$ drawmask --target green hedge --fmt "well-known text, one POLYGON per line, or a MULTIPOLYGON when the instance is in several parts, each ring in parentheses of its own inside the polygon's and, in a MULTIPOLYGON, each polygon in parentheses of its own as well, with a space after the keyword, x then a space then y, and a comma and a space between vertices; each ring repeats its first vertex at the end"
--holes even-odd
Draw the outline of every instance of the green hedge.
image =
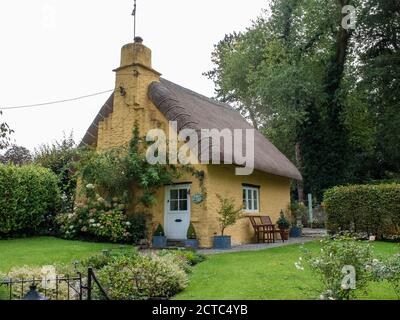
POLYGON ((342 231, 366 232, 370 235, 374 235, 385 238, 392 238, 400 235, 400 184, 394 184, 368 185, 356 185, 336 187, 326 191, 324 197, 324 203, 327 214, 327 224, 328 230, 335 233, 342 231))
POLYGON ((40 228, 56 213, 60 204, 60 192, 58 186, 58 179, 56 175, 49 170, 41 167, 32 165, 19 167, 11 165, 0 165, 0 237, 24 234, 33 234, 38 233, 40 228))

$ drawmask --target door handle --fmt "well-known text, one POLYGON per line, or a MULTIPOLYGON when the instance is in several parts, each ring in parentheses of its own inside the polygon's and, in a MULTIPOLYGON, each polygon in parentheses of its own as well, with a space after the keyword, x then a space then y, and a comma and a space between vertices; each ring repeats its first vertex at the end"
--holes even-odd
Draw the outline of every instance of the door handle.
POLYGON ((179 223, 183 221, 181 219, 177 219, 176 218, 175 222, 179 223))

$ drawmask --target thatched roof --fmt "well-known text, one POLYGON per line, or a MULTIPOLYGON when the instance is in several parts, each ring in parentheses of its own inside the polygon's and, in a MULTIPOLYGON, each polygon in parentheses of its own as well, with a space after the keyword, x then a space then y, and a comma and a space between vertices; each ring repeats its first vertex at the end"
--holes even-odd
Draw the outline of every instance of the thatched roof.
MULTIPOLYGON (((159 82, 153 82, 149 87, 148 93, 151 100, 159 109, 169 121, 177 121, 178 125, 178 131, 189 128, 199 131, 202 129, 216 129, 220 130, 227 129, 254 129, 240 114, 240 113, 227 104, 219 102, 196 93, 162 78, 159 82)), ((260 171, 297 180, 301 180, 302 176, 297 168, 267 139, 255 129, 255 139, 254 168, 260 171)), ((98 122, 106 117, 112 112, 113 97, 112 95, 103 107, 83 139, 82 143, 91 145, 97 142, 97 128, 98 122)), ((229 159, 233 157, 224 153, 224 147, 222 142, 218 151, 223 162, 224 158, 229 159)), ((210 145, 210 150, 206 150, 211 154, 216 151, 210 145)), ((246 141, 243 135, 243 143, 246 141)))

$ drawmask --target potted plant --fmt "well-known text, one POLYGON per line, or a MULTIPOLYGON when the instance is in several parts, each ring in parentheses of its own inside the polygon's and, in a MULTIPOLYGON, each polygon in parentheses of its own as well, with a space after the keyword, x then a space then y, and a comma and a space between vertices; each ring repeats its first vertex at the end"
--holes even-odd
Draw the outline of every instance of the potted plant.
POLYGON ((286 218, 282 210, 281 211, 280 216, 277 222, 277 224, 280 230, 280 233, 282 240, 288 240, 289 238, 289 234, 290 224, 288 220, 286 218))
POLYGON ((243 208, 235 209, 234 199, 223 198, 222 196, 218 195, 217 196, 220 203, 220 208, 218 212, 219 217, 218 219, 220 227, 221 232, 221 236, 214 236, 213 245, 214 249, 231 249, 231 237, 224 234, 226 228, 230 226, 234 225, 239 218, 243 208))
POLYGON ((301 223, 296 222, 294 223, 293 223, 291 228, 290 231, 290 237, 294 237, 297 238, 302 236, 302 232, 303 226, 301 223))
POLYGON ((187 240, 185 240, 185 247, 188 247, 194 249, 198 249, 199 247, 199 242, 197 238, 196 232, 193 224, 191 222, 190 224, 187 233, 187 240))
POLYGON ((152 244, 153 248, 165 248, 167 245, 167 239, 165 236, 164 230, 161 224, 158 224, 158 226, 153 235, 152 240, 152 244))

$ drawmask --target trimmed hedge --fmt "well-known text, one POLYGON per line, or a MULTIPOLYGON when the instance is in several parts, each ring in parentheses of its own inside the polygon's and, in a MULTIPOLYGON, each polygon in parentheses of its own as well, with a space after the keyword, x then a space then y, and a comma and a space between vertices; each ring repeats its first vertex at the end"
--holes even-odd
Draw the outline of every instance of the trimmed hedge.
POLYGON ((52 216, 56 214, 60 204, 60 192, 58 186, 58 179, 56 175, 49 170, 42 167, 31 165, 18 167, 11 165, 0 165, 0 237, 6 237, 25 234, 36 234, 52 216))
POLYGON ((326 191, 324 197, 324 203, 327 214, 327 226, 329 231, 335 233, 342 231, 350 231, 360 233, 366 233, 370 235, 376 235, 380 238, 397 238, 400 234, 400 184, 392 184, 370 185, 355 185, 336 187, 326 191))

